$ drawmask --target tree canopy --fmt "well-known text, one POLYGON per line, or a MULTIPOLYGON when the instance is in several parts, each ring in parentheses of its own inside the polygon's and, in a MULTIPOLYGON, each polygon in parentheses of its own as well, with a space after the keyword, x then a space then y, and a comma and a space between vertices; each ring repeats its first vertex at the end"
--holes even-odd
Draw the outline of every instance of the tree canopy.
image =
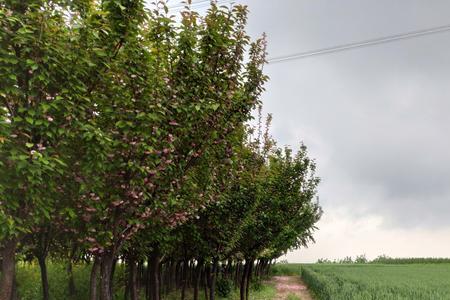
MULTIPOLYGON (((137 299, 137 267, 147 268, 147 299, 159 300, 162 273, 177 265, 182 272, 184 297, 189 270, 195 270, 196 298, 202 274, 206 274, 211 300, 215 294, 215 283, 224 260, 228 262, 227 275, 234 269, 241 286, 241 299, 248 298, 248 284, 255 259, 262 270, 273 259, 290 249, 306 246, 322 213, 315 199, 319 181, 315 174, 315 163, 308 156, 304 145, 295 155, 291 149, 277 148, 268 131, 252 130, 247 124, 252 118, 252 111, 261 104, 260 98, 267 78, 263 73, 266 51, 265 37, 252 42, 245 30, 248 10, 245 6, 221 7, 212 2, 205 16, 191 10, 189 2, 181 12, 179 21, 174 17, 164 1, 156 1, 147 9, 144 1, 115 0, 93 1, 6 0, 0 3, 0 69, 3 75, 0 80, 0 300, 13 298, 16 256, 37 258, 41 270, 43 297, 49 299, 46 263, 48 256, 67 261, 69 273, 73 264, 82 261, 92 264, 90 299, 111 300, 114 296, 113 277, 116 264, 125 262, 130 276, 125 288, 132 299, 137 299)), ((73 298, 76 292, 72 276, 70 285, 73 298)))

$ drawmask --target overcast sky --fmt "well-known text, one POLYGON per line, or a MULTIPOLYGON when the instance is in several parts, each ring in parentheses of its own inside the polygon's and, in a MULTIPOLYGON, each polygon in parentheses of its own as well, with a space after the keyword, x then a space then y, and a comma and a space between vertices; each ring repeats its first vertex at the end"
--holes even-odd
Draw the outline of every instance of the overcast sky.
MULTIPOLYGON (((316 158, 322 183, 319 188, 320 201, 324 210, 324 216, 318 225, 317 242, 306 249, 289 253, 287 257, 290 262, 304 262, 315 261, 319 258, 337 258, 365 253, 370 259, 381 254, 396 256, 450 256, 450 31, 395 42, 267 65, 264 69, 270 78, 263 96, 264 110, 274 115, 272 132, 279 144, 296 147, 302 140, 308 146, 312 157, 316 158)), ((270 58, 445 25, 449 25, 450 1, 384 0, 238 0, 237 3, 248 4, 250 11, 248 31, 255 38, 265 32, 268 37, 268 49, 270 58)))

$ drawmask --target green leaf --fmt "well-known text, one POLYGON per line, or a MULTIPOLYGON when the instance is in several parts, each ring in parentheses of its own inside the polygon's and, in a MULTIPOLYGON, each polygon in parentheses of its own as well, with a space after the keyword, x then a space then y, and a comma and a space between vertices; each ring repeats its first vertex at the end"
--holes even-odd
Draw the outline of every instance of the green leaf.
POLYGON ((127 126, 127 122, 126 122, 122 120, 119 121, 115 123, 116 127, 121 128, 123 128, 127 126))

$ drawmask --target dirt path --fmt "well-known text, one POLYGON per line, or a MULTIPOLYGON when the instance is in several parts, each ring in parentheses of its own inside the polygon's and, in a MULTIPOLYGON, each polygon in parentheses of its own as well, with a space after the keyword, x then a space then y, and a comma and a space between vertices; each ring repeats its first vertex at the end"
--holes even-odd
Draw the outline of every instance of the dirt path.
POLYGON ((309 291, 307 287, 303 282, 299 276, 275 276, 270 280, 274 283, 277 290, 277 295, 275 300, 283 300, 287 299, 288 295, 291 294, 298 296, 302 300, 313 300, 309 291))

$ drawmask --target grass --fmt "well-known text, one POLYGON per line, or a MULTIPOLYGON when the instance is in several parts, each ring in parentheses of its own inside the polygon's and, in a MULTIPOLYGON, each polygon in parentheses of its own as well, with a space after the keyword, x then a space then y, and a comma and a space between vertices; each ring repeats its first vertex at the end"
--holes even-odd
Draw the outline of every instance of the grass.
MULTIPOLYGON (((17 281, 19 294, 21 300, 31 300, 40 299, 42 294, 41 289, 41 281, 39 267, 35 264, 19 264, 17 270, 17 281)), ((70 299, 68 292, 68 276, 64 265, 57 263, 48 263, 48 269, 49 289, 50 299, 70 299)), ((86 265, 76 265, 74 268, 74 275, 76 284, 77 298, 82 299, 88 299, 88 294, 90 267, 86 265)))
MULTIPOLYGON (((42 298, 40 271, 38 265, 34 263, 30 264, 19 263, 17 267, 17 280, 19 296, 21 300, 34 300, 42 298)), ((53 261, 49 261, 48 266, 49 291, 51 300, 55 300, 70 299, 68 292, 68 275, 66 271, 66 266, 62 263, 53 261)), ((89 283, 91 266, 86 264, 73 265, 73 270, 77 294, 73 300, 83 300, 88 299, 89 291, 89 283)), ((276 290, 274 286, 269 284, 259 284, 253 286, 250 292, 250 299, 255 300, 272 300, 276 294, 276 290)), ((123 289, 124 267, 121 265, 117 265, 115 275, 115 299, 119 300, 123 300, 123 289)), ((239 300, 239 290, 234 288, 228 298, 223 298, 217 297, 217 299, 224 300, 239 300)), ((180 291, 176 292, 164 297, 165 300, 176 300, 180 299, 180 291)), ((201 300, 204 300, 204 293, 202 289, 199 295, 201 300)), ((192 299, 192 295, 188 294, 186 299, 192 299)))
POLYGON ((276 264, 272 267, 270 271, 271 275, 275 276, 280 275, 291 276, 300 275, 301 268, 302 264, 297 264, 293 263, 287 264, 276 264))
MULTIPOLYGON (((262 284, 259 290, 254 290, 250 291, 250 296, 249 298, 253 300, 269 300, 273 299, 276 295, 276 288, 272 285, 266 284, 262 284)), ((239 292, 234 292, 229 299, 232 300, 236 300, 240 299, 239 296, 239 292)))
MULTIPOLYGON (((253 300, 273 300, 276 295, 276 290, 274 286, 269 284, 262 284, 258 290, 251 290, 250 293, 249 298, 253 300)), ((230 296, 227 298, 219 298, 217 299, 230 300, 239 300, 240 298, 239 291, 238 289, 234 289, 230 296)))
MULTIPOLYGON (((19 295, 21 300, 32 300, 41 299, 42 293, 40 271, 38 265, 34 263, 30 264, 19 263, 17 267, 17 282, 19 295)), ((68 292, 68 275, 66 271, 66 267, 63 263, 55 262, 49 262, 47 265, 48 271, 49 289, 50 299, 53 300, 70 299, 68 292)), ((76 294, 75 299, 78 300, 88 299, 89 291, 89 284, 91 265, 85 264, 78 265, 73 265, 73 271, 76 289, 76 294)), ((123 279, 123 266, 118 265, 116 270, 115 277, 115 299, 119 300, 123 298, 123 291, 122 293, 123 282, 119 282, 123 279)))
POLYGON ((441 300, 450 299, 450 264, 403 264, 399 265, 391 264, 318 264, 299 265, 289 264, 275 266, 273 273, 283 275, 301 274, 303 279, 319 300, 331 299, 335 300, 348 299, 360 300, 371 299, 388 300, 392 299, 399 300, 413 299, 418 300, 441 300))
MULTIPOLYGON (((250 290, 249 298, 253 300, 271 300, 275 298, 276 294, 276 288, 271 284, 263 284, 256 290, 254 289, 250 290)), ((224 298, 217 296, 216 298, 219 300, 240 300, 239 289, 234 289, 228 298, 224 298)), ((172 293, 166 297, 163 297, 164 300, 176 300, 180 299, 180 291, 175 292, 177 293, 172 293)), ((200 289, 199 298, 201 300, 205 300, 204 291, 200 289)), ((186 299, 192 299, 192 291, 188 291, 186 299)), ((292 300, 296 300, 294 297, 292 300)))
MULTIPOLYGON (((421 300, 450 300, 450 264, 445 263, 435 264, 427 264, 279 264, 274 266, 271 271, 272 275, 280 275, 301 276, 318 300, 363 300, 367 299, 376 300, 404 300, 408 299, 421 300)), ((39 268, 36 264, 19 264, 17 275, 18 287, 21 300, 32 300, 41 298, 41 288, 39 268)), ((48 268, 50 287, 50 295, 52 300, 69 299, 67 274, 64 264, 56 262, 48 263, 48 268)), ((88 292, 90 269, 90 265, 74 265, 74 274, 77 291, 76 300, 88 299, 88 292)), ((273 285, 267 284, 254 285, 250 293, 250 299, 255 300, 273 300, 276 295, 276 289, 273 285)), ((123 266, 118 266, 115 277, 116 299, 123 300, 123 266)), ((239 300, 239 290, 234 288, 228 298, 217 298, 221 300, 239 300)), ((179 291, 165 298, 165 300, 180 299, 179 291)), ((287 300, 299 300, 297 295, 289 294, 287 300)), ((200 293, 200 299, 204 299, 203 289, 200 293)))
POLYGON ((287 298, 285 299, 290 300, 301 300, 297 295, 293 294, 288 294, 287 298))

